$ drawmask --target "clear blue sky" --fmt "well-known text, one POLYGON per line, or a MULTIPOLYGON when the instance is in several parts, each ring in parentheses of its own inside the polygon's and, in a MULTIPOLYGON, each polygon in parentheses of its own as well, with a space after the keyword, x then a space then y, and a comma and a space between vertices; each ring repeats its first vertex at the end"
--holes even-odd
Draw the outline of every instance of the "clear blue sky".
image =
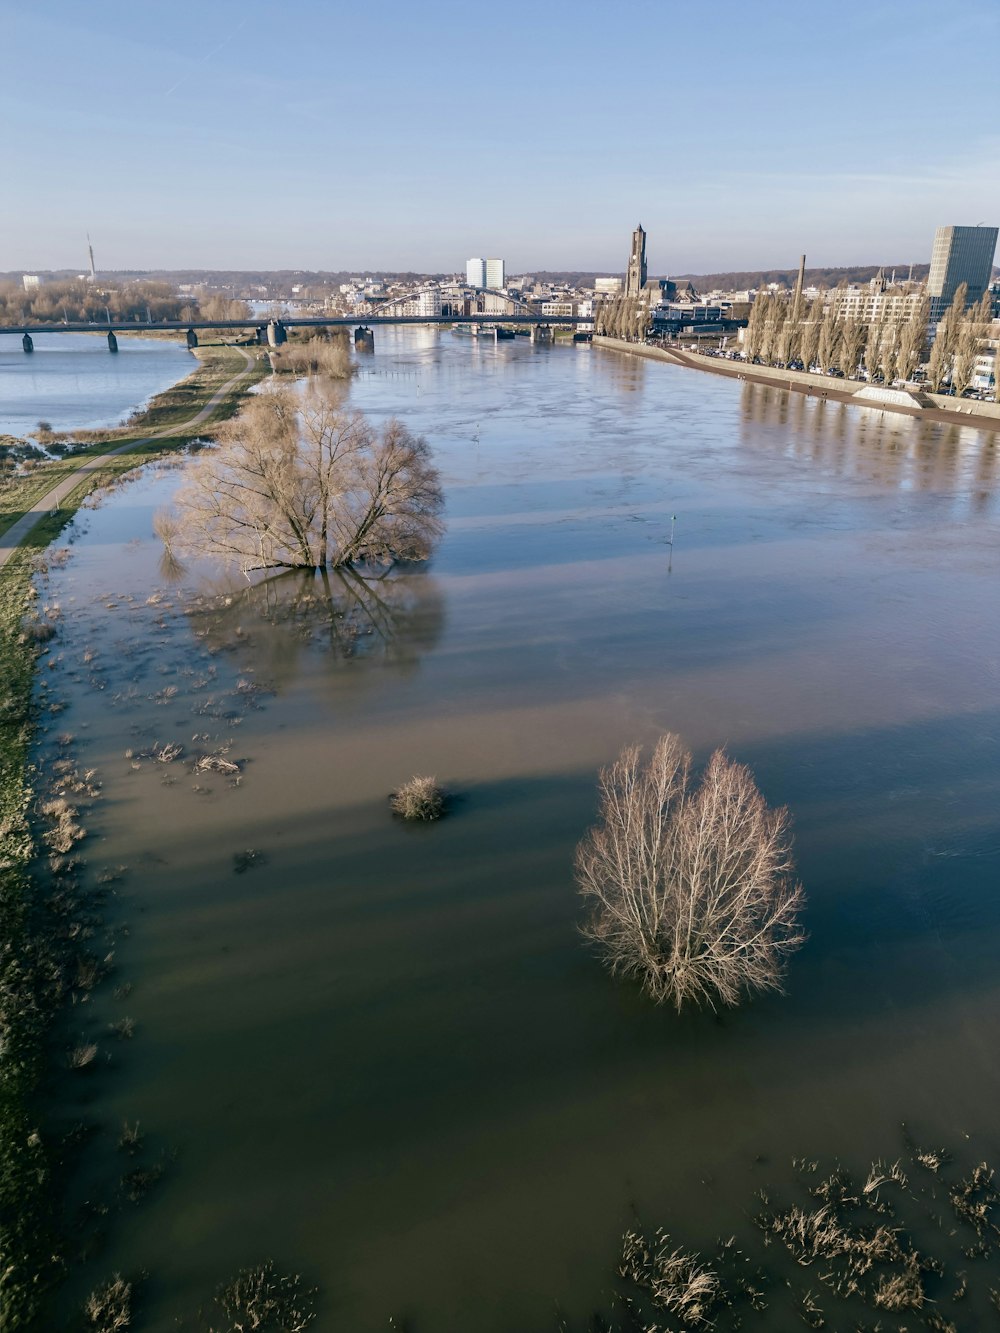
POLYGON ((1000 0, 834 0, 822 6, 784 0, 640 0, 619 4, 567 0, 34 0, 1 0, 0 270, 84 266, 86 229, 92 232, 99 267, 374 268, 453 271, 470 255, 504 255, 510 271, 577 268, 621 270, 634 223, 646 226, 651 271, 661 273, 793 265, 803 249, 816 264, 927 261, 935 225, 1000 221, 1000 0))

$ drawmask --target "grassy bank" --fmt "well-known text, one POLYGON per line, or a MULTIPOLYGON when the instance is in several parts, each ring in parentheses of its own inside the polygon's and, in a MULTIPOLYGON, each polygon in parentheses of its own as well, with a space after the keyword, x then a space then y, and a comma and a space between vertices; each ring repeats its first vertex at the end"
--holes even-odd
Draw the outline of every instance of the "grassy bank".
MULTIPOLYGON (((36 501, 78 469, 82 460, 135 440, 135 448, 109 459, 99 471, 87 474, 54 511, 40 519, 0 572, 0 1331, 24 1333, 38 1326, 41 1295, 61 1271, 58 1235, 59 1188, 55 1183, 58 1145, 47 1142, 38 1105, 46 1055, 46 1039, 58 1008, 72 990, 73 933, 66 921, 67 882, 32 876, 33 860, 40 850, 32 837, 32 813, 38 801, 29 770, 34 726, 32 699, 35 664, 49 627, 36 621, 33 573, 47 546, 71 519, 88 493, 149 458, 177 449, 234 414, 247 387, 266 370, 256 366, 215 405, 207 418, 193 427, 190 420, 246 365, 242 353, 230 347, 204 350, 198 371, 153 400, 147 409, 124 427, 97 434, 87 451, 41 465, 24 477, 11 479, 0 489, 0 532, 5 531, 36 501), (55 906, 54 894, 60 894, 61 924, 55 906)), ((61 875, 71 871, 71 858, 62 858, 61 875)))
POLYGON ((39 924, 39 909, 29 871, 33 848, 27 821, 33 794, 26 775, 32 734, 31 691, 37 648, 25 637, 22 624, 30 603, 33 549, 25 546, 8 562, 0 589, 0 835, 0 1327, 9 1332, 33 1327, 40 1290, 51 1272, 50 1165, 39 1128, 34 1102, 41 1074, 44 1041, 53 1009, 46 954, 39 924))
POLYGON ((231 346, 198 349, 200 364, 192 374, 154 398, 145 409, 123 426, 99 431, 66 432, 53 436, 55 440, 87 441, 87 447, 68 456, 39 464, 24 475, 5 479, 0 486, 0 535, 4 532, 50 490, 74 472, 83 460, 103 454, 109 446, 118 448, 132 440, 145 441, 151 433, 177 428, 177 435, 169 434, 149 445, 144 443, 115 461, 114 473, 135 466, 137 455, 174 449, 211 432, 213 426, 233 415, 245 390, 267 372, 266 363, 261 362, 215 407, 207 419, 194 428, 185 430, 185 425, 245 364, 242 352, 231 346))

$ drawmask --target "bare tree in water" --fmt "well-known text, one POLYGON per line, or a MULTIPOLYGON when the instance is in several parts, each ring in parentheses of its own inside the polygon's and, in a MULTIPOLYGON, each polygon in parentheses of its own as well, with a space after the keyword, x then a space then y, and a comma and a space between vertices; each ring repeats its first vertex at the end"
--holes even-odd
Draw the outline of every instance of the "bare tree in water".
POLYGON ((691 784, 691 756, 675 734, 662 737, 645 767, 638 746, 625 749, 617 762, 600 773, 600 820, 577 847, 577 883, 591 910, 583 932, 600 947, 612 972, 637 978, 655 1002, 671 1002, 679 1011, 686 1003, 736 1005, 749 992, 780 989, 785 960, 805 939, 798 920, 803 900, 802 888, 794 880, 787 810, 769 810, 748 768, 715 751, 697 788, 691 784))
POLYGON ((361 414, 342 411, 340 390, 320 379, 311 379, 301 394, 284 387, 260 394, 221 432, 219 446, 202 452, 190 465, 174 502, 173 549, 180 555, 216 554, 238 564, 245 573, 260 569, 344 567, 359 563, 383 564, 426 558, 442 530, 443 495, 428 446, 395 419, 376 429, 361 414))

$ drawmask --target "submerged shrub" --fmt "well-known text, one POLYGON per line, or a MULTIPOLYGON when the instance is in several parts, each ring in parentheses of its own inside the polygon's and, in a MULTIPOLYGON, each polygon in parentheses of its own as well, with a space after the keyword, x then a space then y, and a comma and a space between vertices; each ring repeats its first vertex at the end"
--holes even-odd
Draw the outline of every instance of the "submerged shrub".
POLYGON ((390 801, 392 811, 403 819, 426 821, 437 820, 443 815, 445 806, 444 792, 438 785, 434 776, 416 775, 391 794, 390 801))

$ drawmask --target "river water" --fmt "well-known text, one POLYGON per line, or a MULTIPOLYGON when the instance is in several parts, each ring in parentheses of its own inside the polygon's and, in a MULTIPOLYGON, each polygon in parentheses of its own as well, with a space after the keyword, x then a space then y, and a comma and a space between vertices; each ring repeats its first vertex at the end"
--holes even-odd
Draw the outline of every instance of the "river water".
POLYGON ((33 335, 34 352, 28 355, 23 352, 21 335, 0 334, 0 433, 32 438, 41 419, 57 431, 115 426, 130 412, 192 372, 198 362, 183 344, 159 339, 118 336, 119 353, 111 355, 104 335, 57 333, 33 335))
POLYGON ((318 1329, 373 1333, 405 1318, 427 1333, 540 1333, 606 1305, 622 1230, 636 1219, 697 1247, 747 1227, 757 1189, 798 1155, 862 1164, 900 1154, 900 1124, 984 1158, 998 1148, 1000 773, 997 444, 995 435, 832 404, 587 347, 482 346, 444 332, 383 329, 350 392, 352 403, 380 419, 394 413, 431 440, 448 495, 448 531, 431 565, 378 587, 283 577, 253 590, 166 561, 150 529, 179 472, 147 472, 77 522, 70 560, 46 593, 65 613, 46 679, 66 706, 41 743, 67 730, 106 785, 84 848, 91 868, 128 866, 109 911, 123 1001, 106 989, 72 1015, 67 1041, 93 1037, 103 1048, 98 1071, 65 1076, 64 1116, 103 1124, 74 1192, 81 1206, 122 1173, 116 1127, 138 1119, 165 1174, 145 1200, 103 1221, 102 1249, 62 1293, 69 1304, 112 1271, 149 1271, 138 1326, 167 1333, 240 1266, 271 1257, 324 1289, 318 1329), (677 730, 702 760, 719 744, 752 766, 768 801, 791 807, 810 938, 789 969, 787 992, 719 1016, 660 1011, 607 975, 579 939, 572 852, 595 812, 595 774, 627 743, 648 741, 677 730), (386 794, 413 772, 433 772, 455 797, 440 825, 410 829, 389 818, 386 794), (242 761, 239 781, 137 757, 168 740, 242 761), (109 1040, 106 1024, 127 1013, 137 1024, 133 1042, 109 1040))

